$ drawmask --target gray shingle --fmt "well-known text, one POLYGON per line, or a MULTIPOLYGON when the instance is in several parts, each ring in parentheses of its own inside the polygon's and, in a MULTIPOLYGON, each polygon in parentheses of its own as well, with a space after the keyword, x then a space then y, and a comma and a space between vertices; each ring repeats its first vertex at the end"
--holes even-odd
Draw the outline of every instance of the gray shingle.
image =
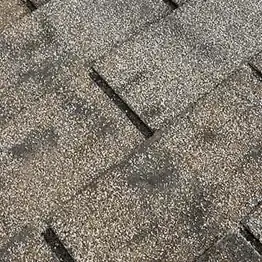
POLYGON ((20 76, 29 73, 41 74, 41 68, 47 68, 54 67, 62 61, 67 54, 74 54, 80 57, 85 57, 89 62, 107 51, 114 45, 128 38, 137 30, 143 26, 156 20, 171 11, 162 1, 156 0, 143 1, 137 0, 132 0, 127 2, 123 0, 111 1, 104 0, 100 1, 80 0, 73 1, 69 0, 62 1, 58 0, 54 0, 37 11, 33 12, 31 16, 25 19, 18 25, 4 31, 0 39, 0 47, 1 51, 0 58, 1 62, 0 73, 1 75, 0 86, 9 86, 19 81, 20 76))
POLYGON ((228 75, 243 60, 255 53, 261 46, 261 17, 260 13, 261 7, 261 1, 198 1, 193 4, 185 5, 167 17, 158 24, 153 25, 135 38, 116 49, 95 63, 95 68, 124 99, 135 109, 148 124, 155 128, 161 127, 165 119, 172 118, 182 111, 187 105, 212 88, 228 75))
POLYGON ((227 262, 257 262, 262 261, 262 257, 258 254, 240 233, 238 230, 237 231, 228 233, 227 235, 216 243, 215 246, 210 249, 202 256, 196 262, 216 262, 220 261, 227 262))
POLYGON ((29 262, 33 261, 50 262, 56 262, 48 247, 44 242, 41 236, 41 232, 40 228, 35 228, 28 226, 26 226, 15 236, 11 238, 5 246, 1 247, 0 252, 1 262, 29 262))
POLYGON ((22 111, 12 117, 1 131, 0 140, 0 160, 1 186, 0 197, 1 201, 0 210, 1 222, 0 231, 2 236, 0 244, 4 243, 10 235, 20 230, 21 226, 35 220, 47 214, 57 202, 62 202, 68 199, 81 188, 83 184, 91 182, 97 176, 122 160, 137 146, 145 139, 128 120, 89 78, 87 69, 77 61, 63 68, 60 75, 53 76, 53 81, 46 85, 28 81, 21 85, 18 94, 14 88, 10 91, 16 99, 20 99, 22 111))
POLYGON ((261 191, 261 167, 255 158, 250 157, 253 149, 260 146, 262 125, 261 112, 262 108, 252 103, 236 90, 230 79, 197 104, 192 112, 180 117, 174 125, 142 152, 137 154, 124 165, 98 179, 95 184, 85 187, 86 191, 61 207, 53 215, 53 224, 63 240, 73 251, 75 258, 82 261, 190 261, 211 245, 216 238, 224 234, 238 223, 242 217, 251 210, 252 202, 260 197, 261 191))
MULTIPOLYGON (((260 241, 262 248, 262 208, 261 206, 253 213, 252 213, 246 221, 245 224, 257 240, 260 241)), ((260 153, 260 158, 262 155, 260 151, 260 153)))
POLYGON ((13 1, 7 0, 1 0, 0 5, 0 30, 1 32, 3 28, 14 22, 15 22, 24 16, 28 14, 29 14, 29 9, 21 2, 23 1, 15 0, 11 0, 13 1))

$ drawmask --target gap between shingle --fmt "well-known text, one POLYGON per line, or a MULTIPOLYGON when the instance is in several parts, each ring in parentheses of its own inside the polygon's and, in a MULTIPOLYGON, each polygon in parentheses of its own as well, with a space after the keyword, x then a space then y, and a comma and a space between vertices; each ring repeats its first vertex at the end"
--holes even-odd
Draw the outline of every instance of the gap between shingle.
POLYGON ((128 118, 132 123, 144 136, 147 139, 153 136, 154 132, 146 123, 142 121, 142 120, 129 106, 113 89, 99 73, 93 68, 91 68, 90 77, 96 84, 111 100, 128 118))
POLYGON ((60 262, 76 262, 74 258, 71 255, 59 238, 55 232, 51 227, 48 227, 42 234, 43 237, 46 242, 50 248, 52 252, 53 252, 60 262))

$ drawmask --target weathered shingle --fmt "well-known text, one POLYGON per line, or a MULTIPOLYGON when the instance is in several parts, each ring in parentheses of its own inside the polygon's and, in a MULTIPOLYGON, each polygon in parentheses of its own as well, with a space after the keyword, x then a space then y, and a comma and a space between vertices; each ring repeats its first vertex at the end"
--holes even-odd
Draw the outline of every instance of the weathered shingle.
POLYGON ((168 6, 161 1, 157 0, 143 1, 138 0, 126 1, 121 0, 113 1, 98 1, 78 0, 74 1, 68 0, 64 1, 54 0, 44 6, 38 12, 33 12, 31 16, 21 21, 18 25, 8 29, 3 32, 0 39, 0 46, 1 52, 0 57, 1 61, 0 71, 1 77, 0 86, 8 86, 18 83, 20 76, 29 72, 31 73, 40 74, 41 68, 46 67, 54 67, 68 54, 73 54, 80 57, 85 57, 89 62, 108 51, 114 45, 127 39, 141 27, 156 20, 170 12, 168 6))
POLYGON ((245 238, 241 234, 238 229, 234 232, 230 232, 223 238, 216 243, 215 246, 210 249, 204 254, 197 259, 197 262, 216 262, 220 261, 227 262, 244 262, 251 261, 249 262, 257 261, 261 261, 262 258, 245 238))
POLYGON ((20 0, 11 0, 13 1, 7 0, 1 0, 0 5, 0 32, 6 27, 13 23, 17 22, 19 24, 18 20, 25 16, 25 15, 29 15, 30 11, 24 3, 20 0))
POLYGON ((76 260, 107 261, 191 261, 238 223, 252 208, 252 201, 257 201, 261 193, 261 166, 256 158, 251 157, 254 148, 261 147, 260 141, 262 128, 261 109, 251 102, 239 92, 235 83, 235 77, 241 78, 241 73, 237 73, 219 86, 215 92, 208 95, 196 104, 194 108, 186 114, 180 117, 173 126, 141 152, 137 154, 126 163, 100 178, 93 184, 87 185, 84 192, 73 200, 60 207, 52 214, 54 227, 67 246, 71 248, 76 260))
MULTIPOLYGON (((0 211, 2 232, 8 236, 19 231, 22 225, 38 220, 47 215, 54 205, 68 199, 80 189, 84 184, 89 183, 102 173, 121 161, 133 151, 145 139, 125 116, 90 79, 86 68, 78 62, 64 68, 60 75, 53 76, 52 85, 35 85, 29 81, 20 86, 20 91, 24 88, 24 92, 31 95, 25 96, 27 100, 21 102, 23 109, 12 116, 1 130, 0 140, 1 200, 0 211)), ((3 237, 0 241, 2 245, 9 238, 3 237)), ((17 94, 14 88, 10 93, 17 94)))
POLYGON ((175 116, 204 93, 209 91, 244 60, 261 48, 261 1, 223 1, 199 1, 191 5, 185 5, 164 19, 159 24, 155 24, 132 40, 123 44, 120 48, 117 48, 94 64, 95 68, 108 82, 140 115, 152 128, 160 128, 166 120, 175 116))

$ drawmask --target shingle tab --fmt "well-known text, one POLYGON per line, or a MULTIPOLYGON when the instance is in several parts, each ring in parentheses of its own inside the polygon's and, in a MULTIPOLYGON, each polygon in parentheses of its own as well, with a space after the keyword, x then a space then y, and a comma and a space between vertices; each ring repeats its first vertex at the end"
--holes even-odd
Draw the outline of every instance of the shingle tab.
POLYGON ((66 0, 62 1, 58 0, 53 0, 36 12, 33 12, 31 16, 25 19, 18 25, 4 31, 1 36, 0 41, 0 48, 1 52, 0 57, 1 62, 0 71, 1 77, 0 86, 8 86, 18 82, 20 77, 29 72, 40 74, 41 68, 50 67, 55 67, 69 54, 73 54, 79 57, 85 57, 89 62, 108 51, 114 45, 125 40, 146 24, 151 23, 170 12, 170 8, 161 1, 157 0, 142 1, 138 0, 125 1, 121 0, 114 1, 66 0))
POLYGON ((220 82, 237 66, 245 59, 261 48, 261 17, 260 13, 261 7, 261 1, 199 1, 193 5, 185 5, 167 17, 158 24, 154 25, 130 41, 125 43, 95 63, 95 68, 108 82, 140 115, 147 124, 153 128, 158 128, 162 126, 166 119, 174 117, 204 93, 209 91, 220 82))
MULTIPOLYGON (((89 183, 108 169, 122 161, 137 146, 144 141, 143 137, 129 121, 90 79, 86 68, 78 61, 63 69, 60 75, 53 76, 53 80, 45 85, 28 81, 21 84, 17 94, 15 88, 7 91, 7 97, 11 92, 16 99, 21 99, 20 110, 12 115, 1 129, 0 142, 0 162, 1 184, 0 197, 1 201, 0 210, 1 222, 0 231, 3 236, 0 240, 0 244, 4 243, 9 236, 31 221, 37 220, 48 213, 56 203, 64 202, 80 189, 85 183, 89 183)), ((7 106, 6 111, 10 111, 7 106)))
POLYGON ((256 158, 252 157, 253 150, 260 147, 262 125, 261 112, 262 108, 258 107, 243 96, 232 84, 230 78, 214 92, 210 94, 197 103, 192 112, 180 117, 175 124, 162 136, 142 152, 138 153, 124 165, 106 174, 89 187, 84 192, 51 215, 53 219, 53 225, 60 236, 72 250, 75 258, 82 261, 191 261, 213 243, 217 237, 224 235, 227 231, 236 225, 252 208, 252 201, 260 198, 261 188, 261 166, 256 158))
POLYGON ((41 233, 40 229, 33 228, 29 226, 25 226, 17 235, 13 236, 5 246, 1 247, 0 252, 1 262, 31 262, 35 261, 48 262, 56 262, 53 255, 48 248, 48 247, 44 242, 43 238, 41 237, 41 233))
POLYGON ((237 229, 235 232, 228 233, 225 237, 220 240, 211 248, 203 255, 196 262, 216 262, 220 261, 227 262, 254 262, 258 261, 258 262, 262 261, 262 257, 258 254, 241 234, 237 229))
MULTIPOLYGON (((256 211, 253 213, 246 219, 245 224, 254 236, 261 244, 261 249, 262 247, 262 206, 258 207, 256 211)), ((258 153, 260 158, 262 158, 262 152, 260 151, 261 152, 256 152, 258 153)), ((259 162, 262 163, 262 160, 259 162)))
POLYGON ((24 16, 30 13, 29 10, 23 2, 19 0, 11 0, 13 1, 7 0, 1 0, 0 5, 0 31, 2 31, 4 27, 5 27, 18 20, 24 16))

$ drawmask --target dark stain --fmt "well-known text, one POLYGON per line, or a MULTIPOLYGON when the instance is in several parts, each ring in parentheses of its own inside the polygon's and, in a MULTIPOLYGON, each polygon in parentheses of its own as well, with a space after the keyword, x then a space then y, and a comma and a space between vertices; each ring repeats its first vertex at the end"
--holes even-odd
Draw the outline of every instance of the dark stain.
POLYGON ((53 128, 51 128, 43 131, 35 130, 31 131, 25 139, 19 144, 15 145, 11 148, 10 147, 9 151, 13 156, 14 157, 19 159, 21 158, 25 158, 34 153, 39 149, 42 147, 53 147, 57 146, 58 136, 53 128))
POLYGON ((157 117, 157 116, 160 117, 164 110, 164 108, 160 106, 152 106, 149 108, 144 110, 143 114, 143 118, 145 119, 157 117))
POLYGON ((260 141, 260 143, 256 145, 257 146, 251 148, 248 153, 244 156, 244 162, 245 162, 249 163, 253 161, 257 162, 262 161, 262 144, 260 141))
POLYGON ((217 136, 217 135, 212 128, 208 127, 205 127, 196 135, 197 139, 206 144, 212 144, 216 138, 217 136))
POLYGON ((22 74, 20 74, 19 79, 17 82, 18 87, 19 85, 29 81, 31 79, 35 82, 39 84, 38 86, 41 87, 37 89, 38 96, 49 92, 47 90, 51 88, 53 76, 56 75, 54 71, 54 67, 51 62, 46 64, 38 65, 35 67, 22 74))
POLYGON ((192 191, 192 196, 185 196, 185 201, 187 204, 187 209, 188 211, 186 215, 185 220, 188 225, 189 231, 188 230, 189 238, 192 234, 199 237, 200 242, 204 242, 205 235, 207 234, 205 229, 205 225, 207 221, 211 207, 213 206, 212 202, 213 196, 212 196, 215 189, 210 186, 204 185, 199 181, 197 177, 191 181, 192 191))
POLYGON ((93 120, 94 129, 96 130, 96 134, 101 140, 105 136, 109 134, 113 136, 117 133, 116 132, 114 128, 115 124, 112 120, 112 118, 106 117, 102 114, 101 109, 102 108, 97 107, 96 104, 95 104, 84 99, 76 96, 74 93, 68 94, 67 95, 65 91, 64 94, 61 94, 62 100, 63 100, 62 107, 68 114, 76 119, 78 124, 82 126, 85 122, 89 119, 93 120))
POLYGON ((2 105, 0 105, 0 127, 4 126, 5 124, 13 118, 13 113, 10 111, 9 111, 5 109, 7 108, 2 105))
POLYGON ((165 187, 170 181, 173 177, 177 175, 178 171, 171 164, 169 164, 173 162, 168 163, 168 161, 164 161, 159 163, 159 167, 155 168, 151 168, 151 170, 146 170, 141 169, 141 172, 137 172, 133 174, 128 177, 127 182, 131 187, 139 187, 144 188, 142 187, 151 188, 156 188, 161 189, 165 187))
POLYGON ((197 57, 201 57, 202 60, 204 55, 210 62, 210 66, 214 65, 215 64, 223 63, 223 62, 225 58, 221 52, 221 51, 214 42, 206 42, 204 43, 200 43, 197 47, 198 52, 196 54, 197 57))
POLYGON ((62 108, 67 112, 72 115, 75 115, 79 117, 83 117, 85 118, 90 117, 91 114, 94 113, 95 109, 91 108, 91 107, 87 102, 87 101, 81 98, 75 96, 71 96, 71 97, 64 100, 63 103, 62 108))
POLYGON ((60 89, 65 89, 69 82, 69 78, 68 80, 63 73, 62 66, 68 66, 68 59, 73 59, 73 57, 63 56, 53 58, 48 57, 40 63, 34 64, 33 61, 27 71, 20 73, 19 78, 16 82, 16 86, 23 87, 24 83, 31 82, 35 83, 32 90, 27 86, 25 92, 30 92, 34 94, 37 100, 44 95, 48 94, 53 93, 59 92, 60 89), (58 77, 62 75, 64 77, 58 77), (63 81, 62 83, 61 78, 63 81), (36 91, 37 88, 37 93, 36 91))
POLYGON ((147 71, 143 70, 136 73, 136 74, 132 76, 127 79, 127 84, 125 86, 129 85, 130 84, 135 85, 133 84, 137 84, 143 80, 147 79, 146 78, 146 72, 147 71))
POLYGON ((21 244, 25 246, 27 245, 30 240, 33 236, 33 231, 34 229, 29 226, 25 225, 27 226, 22 227, 22 229, 10 238, 9 238, 7 243, 6 243, 0 248, 0 252, 1 262, 6 262, 10 261, 10 257, 13 249, 14 250, 21 248, 21 244))
POLYGON ((56 29, 52 22, 49 21, 46 17, 42 18, 39 17, 38 20, 39 29, 38 30, 38 35, 31 38, 30 41, 27 41, 25 46, 24 47, 25 53, 28 57, 30 59, 33 52, 39 51, 42 49, 50 47, 55 43, 56 43, 56 29))
POLYGON ((25 108, 24 106, 20 107, 16 106, 12 105, 8 105, 2 106, 0 104, 0 127, 2 127, 8 123, 24 110, 25 108))
POLYGON ((151 221, 148 225, 143 226, 139 232, 134 235, 133 236, 130 241, 130 244, 138 244, 150 234, 152 234, 156 235, 158 231, 158 224, 155 222, 151 221))

